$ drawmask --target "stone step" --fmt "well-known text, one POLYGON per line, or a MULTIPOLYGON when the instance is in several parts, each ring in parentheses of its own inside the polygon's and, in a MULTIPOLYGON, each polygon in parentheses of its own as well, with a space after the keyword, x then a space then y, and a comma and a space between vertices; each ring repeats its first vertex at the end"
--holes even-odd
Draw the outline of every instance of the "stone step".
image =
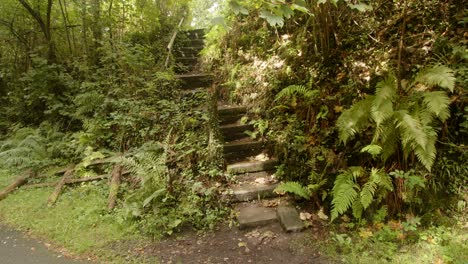
POLYGON ((273 192, 278 185, 278 183, 266 184, 259 184, 251 183, 249 184, 241 184, 243 185, 233 187, 232 200, 234 202, 243 202, 256 200, 265 198, 269 198, 279 196, 273 192))
POLYGON ((200 52, 203 48, 203 46, 199 46, 197 47, 180 47, 175 50, 174 51, 174 56, 177 57, 199 57, 199 54, 200 52))
POLYGON ((270 160, 262 161, 244 161, 231 164, 228 165, 226 171, 231 174, 237 174, 235 175, 241 174, 257 172, 264 171, 268 171, 273 170, 276 164, 277 164, 277 160, 275 159, 268 159, 270 160))
POLYGON ((304 229, 305 227, 304 223, 303 222, 300 218, 299 212, 297 210, 294 206, 290 205, 280 205, 277 209, 277 216, 283 229, 288 232, 298 232, 304 229))
POLYGON ((253 141, 249 138, 246 140, 245 138, 240 140, 225 143, 223 153, 224 153, 224 157, 227 162, 233 162, 247 159, 248 157, 255 156, 261 154, 264 150, 264 143, 260 141, 253 141))
POLYGON ((197 39, 204 38, 205 34, 205 30, 203 29, 193 29, 195 30, 183 31, 179 33, 183 35, 191 39, 197 39))
POLYGON ((241 204, 236 207, 236 211, 239 213, 237 217, 240 229, 251 228, 263 226, 273 223, 277 221, 277 215, 276 211, 272 208, 262 206, 258 204, 253 203, 241 204))
POLYGON ((175 58, 175 62, 176 64, 180 63, 184 65, 185 66, 190 66, 197 65, 198 63, 198 57, 177 57, 175 58))
POLYGON ((248 135, 244 132, 247 131, 252 131, 254 130, 254 126, 250 124, 242 124, 234 123, 236 124, 232 124, 222 125, 220 128, 222 134, 225 141, 231 141, 240 139, 248 135))
POLYGON ((207 87, 211 86, 213 78, 213 76, 208 74, 183 74, 181 75, 176 75, 176 79, 177 78, 181 81, 181 85, 182 89, 186 90, 191 89, 203 87, 207 87))
POLYGON ((219 106, 218 109, 218 113, 220 125, 223 125, 230 124, 238 122, 241 118, 247 114, 247 108, 243 106, 219 106))
POLYGON ((197 71, 198 67, 198 65, 185 65, 181 63, 176 63, 174 67, 174 71, 178 74, 187 74, 192 73, 197 71))
POLYGON ((188 41, 184 43, 185 48, 186 47, 189 47, 204 46, 204 39, 202 38, 194 38, 196 39, 191 39, 188 41))
POLYGON ((238 115, 243 115, 247 113, 247 108, 244 106, 226 105, 221 105, 223 106, 218 106, 218 114, 221 118, 223 116, 238 115))
POLYGON ((263 143, 265 142, 251 140, 250 138, 244 138, 246 137, 243 138, 238 140, 227 142, 224 145, 224 149, 223 149, 225 154, 235 152, 241 152, 254 150, 263 149, 265 144, 263 143))

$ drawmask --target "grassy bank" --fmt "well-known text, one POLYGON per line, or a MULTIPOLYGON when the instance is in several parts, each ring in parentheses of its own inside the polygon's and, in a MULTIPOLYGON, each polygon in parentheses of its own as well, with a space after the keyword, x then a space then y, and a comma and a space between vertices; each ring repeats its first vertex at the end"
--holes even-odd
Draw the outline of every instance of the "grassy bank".
MULTIPOLYGON (((106 210, 107 196, 109 187, 105 181, 82 184, 65 190, 53 207, 47 207, 47 199, 54 188, 19 189, 0 202, 0 220, 18 229, 31 231, 33 235, 43 238, 60 247, 64 247, 76 254, 88 254, 106 257, 107 254, 102 250, 115 241, 142 238, 131 224, 124 220, 119 212, 109 214, 106 210)), ((7 171, 0 171, 0 189, 12 182, 15 176, 7 171)))

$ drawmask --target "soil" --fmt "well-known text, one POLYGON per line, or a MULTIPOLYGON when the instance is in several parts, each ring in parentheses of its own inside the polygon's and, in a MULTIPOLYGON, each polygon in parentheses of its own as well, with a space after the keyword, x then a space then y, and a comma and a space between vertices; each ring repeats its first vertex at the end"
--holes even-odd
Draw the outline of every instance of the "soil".
POLYGON ((157 242, 150 242, 144 243, 127 241, 112 245, 112 250, 116 252, 126 252, 126 256, 121 256, 129 260, 138 259, 142 262, 153 263, 157 261, 164 264, 189 263, 204 263, 208 264, 221 263, 267 263, 312 264, 333 263, 322 256, 320 251, 312 244, 323 236, 318 228, 311 228, 299 233, 285 233, 278 223, 266 227, 247 230, 240 230, 236 227, 224 226, 213 232, 202 234, 197 234, 193 232, 186 232, 175 238, 171 238, 157 242))

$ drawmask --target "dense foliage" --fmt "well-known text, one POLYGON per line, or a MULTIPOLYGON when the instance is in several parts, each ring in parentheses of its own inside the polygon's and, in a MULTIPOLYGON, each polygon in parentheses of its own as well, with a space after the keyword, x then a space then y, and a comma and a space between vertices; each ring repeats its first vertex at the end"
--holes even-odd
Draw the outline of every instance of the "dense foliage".
MULTIPOLYGON (((191 225, 197 228, 211 227, 218 216, 223 214, 215 199, 216 194, 206 179, 216 174, 218 166, 214 159, 208 128, 209 114, 199 109, 208 99, 208 93, 191 96, 183 95, 172 68, 165 68, 166 48, 174 31, 183 17, 187 18, 181 27, 188 27, 191 1, 102 0, 69 1, 9 0, 0 4, 0 112, 0 166, 15 171, 30 169, 42 172, 50 167, 76 163, 75 177, 96 175, 103 172, 89 166, 93 160, 122 155, 127 169, 132 172, 132 177, 127 177, 119 195, 123 201, 117 212, 126 218, 138 220, 142 232, 158 235, 169 233, 183 225, 191 225)), ((111 167, 103 169, 110 172, 111 167)))
POLYGON ((455 208, 453 200, 466 205, 466 186, 468 174, 466 163, 467 114, 466 79, 467 56, 466 43, 466 12, 463 8, 463 1, 338 1, 334 0, 256 1, 236 1, 227 2, 225 19, 211 30, 210 36, 211 44, 205 51, 205 59, 214 62, 224 84, 222 94, 225 99, 249 105, 252 113, 257 113, 261 119, 252 121, 272 144, 272 152, 283 162, 277 169, 277 174, 287 181, 276 191, 292 193, 330 211, 332 221, 352 209, 352 215, 359 220, 372 220, 375 214, 382 220, 388 217, 404 218, 408 214, 429 215, 446 200, 451 201, 443 208, 448 215, 455 208))

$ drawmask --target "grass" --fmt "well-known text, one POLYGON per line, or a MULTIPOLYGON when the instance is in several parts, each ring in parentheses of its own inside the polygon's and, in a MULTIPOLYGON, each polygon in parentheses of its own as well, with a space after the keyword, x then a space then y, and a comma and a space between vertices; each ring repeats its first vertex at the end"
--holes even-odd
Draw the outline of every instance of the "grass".
POLYGON ((441 226, 437 227, 433 226, 427 229, 419 228, 410 234, 405 234, 397 230, 393 230, 389 228, 385 228, 379 231, 373 232, 366 228, 359 229, 361 230, 338 233, 331 232, 328 239, 319 243, 322 251, 338 263, 385 263, 412 264, 416 263, 421 264, 442 264, 446 263, 461 264, 468 263, 468 235, 465 224, 460 223, 453 227, 449 227, 441 226))
MULTIPOLYGON (((102 181, 78 185, 71 188, 66 188, 53 207, 47 207, 47 199, 54 188, 19 189, 0 202, 0 220, 17 228, 31 231, 33 235, 41 237, 66 248, 71 251, 78 254, 106 255, 103 251, 105 247, 116 241, 141 238, 131 224, 123 220, 121 213, 117 212, 109 214, 106 210, 108 190, 107 183, 102 181)), ((8 171, 2 170, 0 174, 0 190, 14 180, 15 176, 8 171)))

